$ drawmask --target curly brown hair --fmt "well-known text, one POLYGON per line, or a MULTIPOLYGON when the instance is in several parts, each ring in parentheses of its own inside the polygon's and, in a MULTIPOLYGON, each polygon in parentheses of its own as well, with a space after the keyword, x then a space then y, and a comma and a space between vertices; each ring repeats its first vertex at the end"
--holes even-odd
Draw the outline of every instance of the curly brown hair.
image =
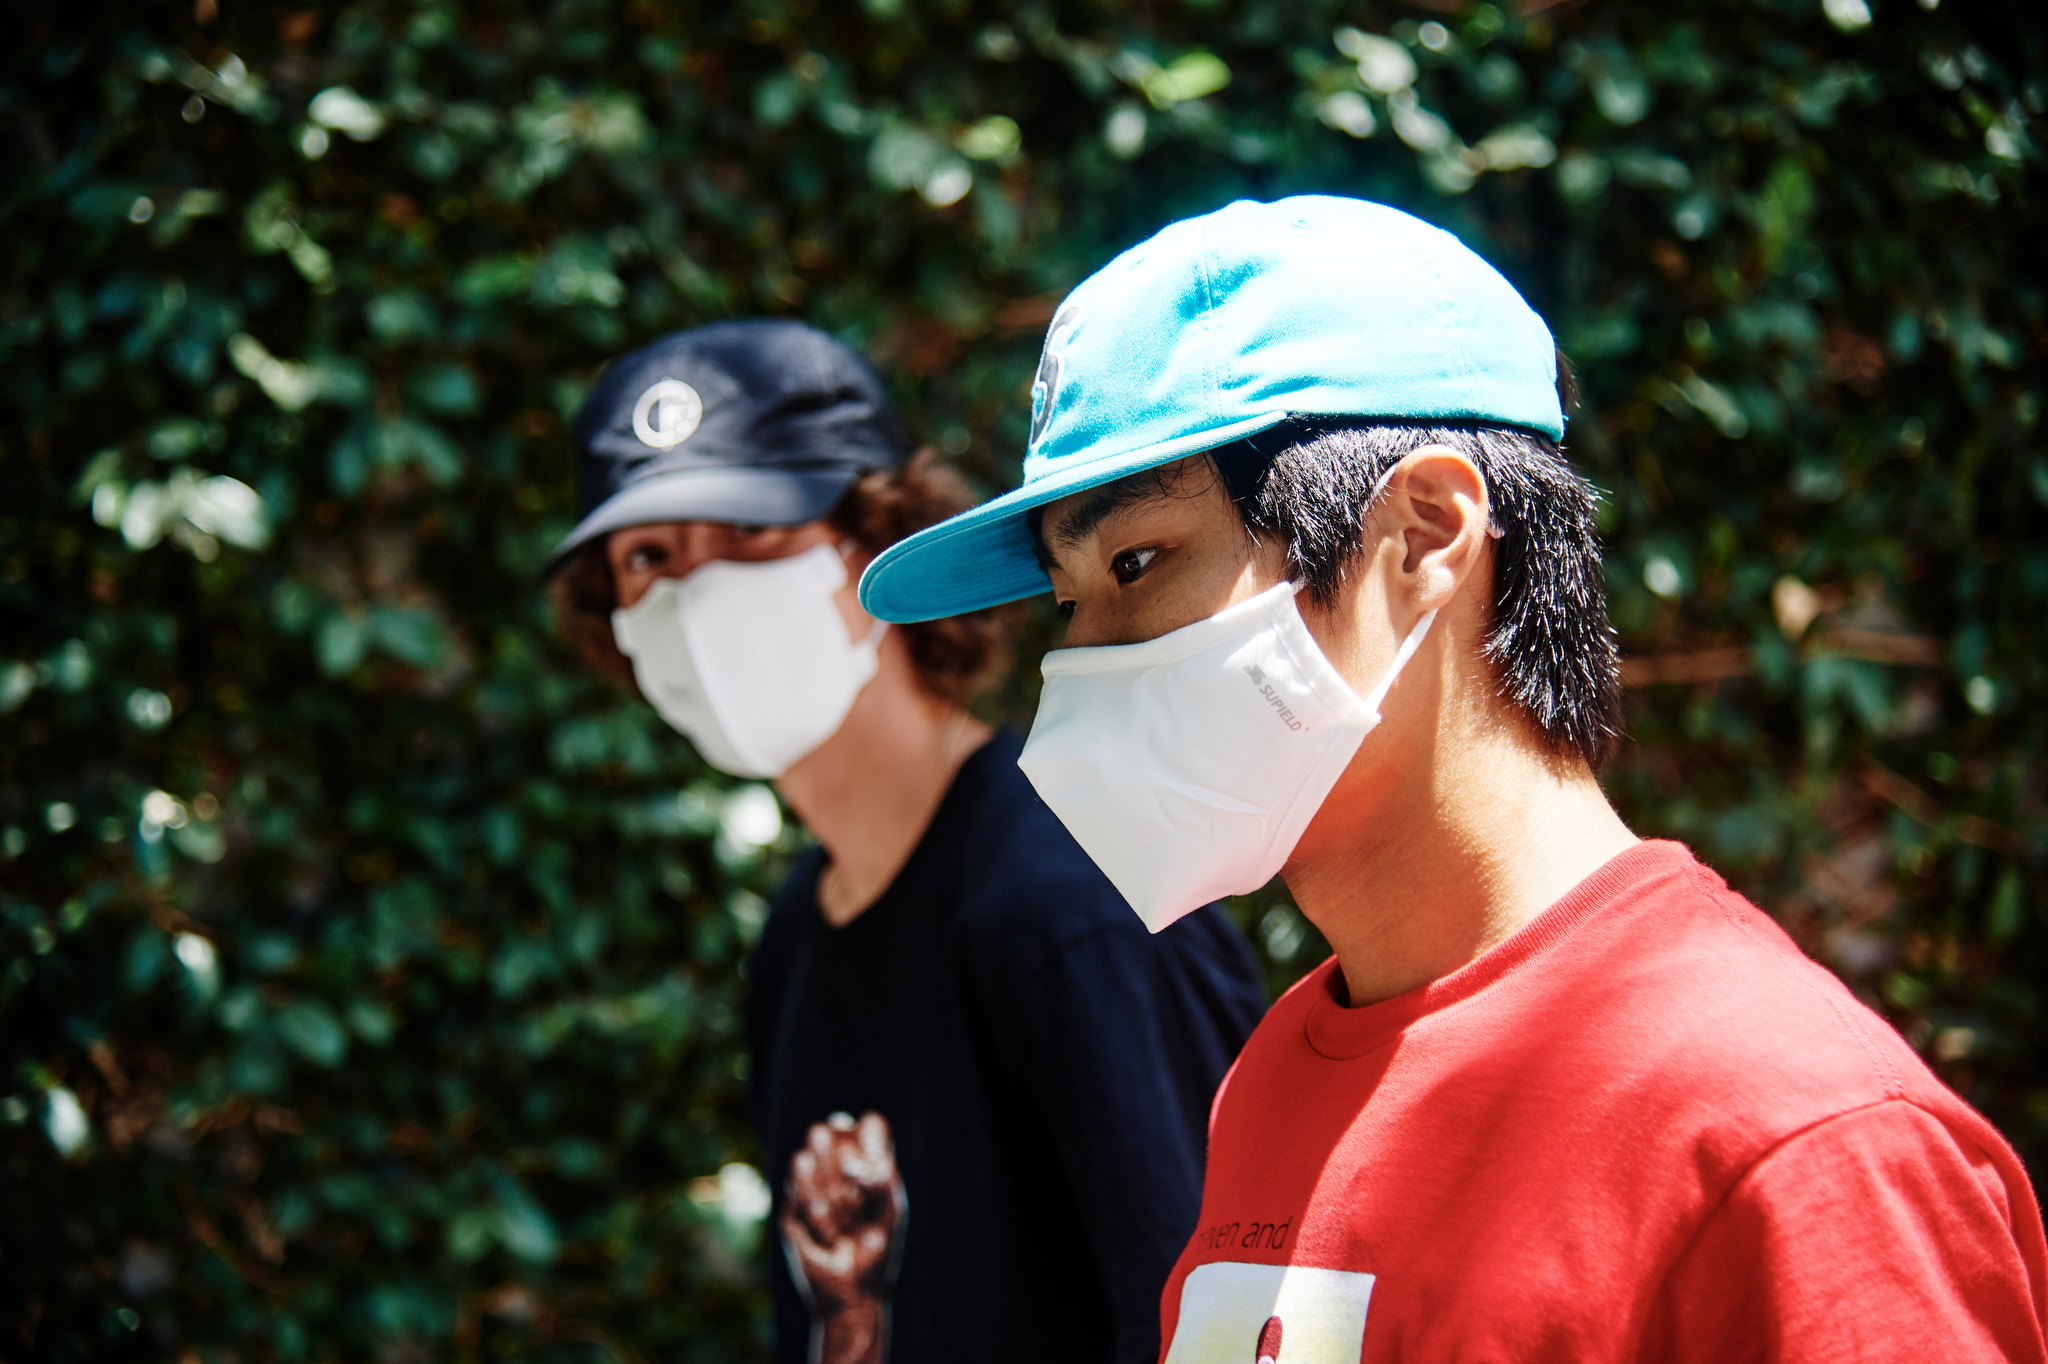
MULTIPOLYGON (((870 557, 913 533, 967 509, 976 501, 963 479, 928 449, 920 451, 900 469, 871 473, 858 480, 824 519, 870 557)), ((1007 664, 1014 611, 1000 607, 900 626, 921 684, 933 695, 959 705, 969 700, 1007 664)), ((548 591, 565 636, 575 654, 606 678, 639 695, 630 662, 617 647, 610 619, 618 599, 602 536, 573 552, 550 580, 548 591)))

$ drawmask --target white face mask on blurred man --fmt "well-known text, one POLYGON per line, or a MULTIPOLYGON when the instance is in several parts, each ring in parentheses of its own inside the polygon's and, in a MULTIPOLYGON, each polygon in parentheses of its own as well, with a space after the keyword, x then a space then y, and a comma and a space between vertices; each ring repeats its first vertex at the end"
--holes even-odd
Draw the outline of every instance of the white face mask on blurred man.
POLYGON ((712 561, 682 578, 659 578, 633 606, 613 612, 613 631, 620 650, 632 661, 638 687, 663 718, 692 741, 708 763, 735 776, 777 778, 836 732, 877 667, 877 646, 886 626, 879 624, 865 639, 853 639, 834 598, 848 581, 844 560, 831 545, 818 545, 789 557, 762 562, 712 561))

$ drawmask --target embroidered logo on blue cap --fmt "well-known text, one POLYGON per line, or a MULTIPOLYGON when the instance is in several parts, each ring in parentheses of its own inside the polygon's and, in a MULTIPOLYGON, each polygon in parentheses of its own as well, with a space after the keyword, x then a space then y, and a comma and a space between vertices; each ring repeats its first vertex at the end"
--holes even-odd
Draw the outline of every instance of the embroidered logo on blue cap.
POLYGON ((1080 303, 1071 297, 1056 312, 1049 328, 1031 389, 1032 417, 1028 444, 1034 448, 1041 439, 1058 394, 1063 372, 1062 345, 1080 321, 1080 303))

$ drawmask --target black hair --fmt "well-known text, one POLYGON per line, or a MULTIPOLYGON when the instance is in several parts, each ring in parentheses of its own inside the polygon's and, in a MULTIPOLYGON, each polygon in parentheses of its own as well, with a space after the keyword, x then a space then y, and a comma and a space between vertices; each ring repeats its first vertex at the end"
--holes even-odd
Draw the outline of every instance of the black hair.
POLYGON ((1382 480, 1409 452, 1440 443, 1470 458, 1486 483, 1496 533, 1492 617, 1484 648, 1503 697, 1528 715, 1554 752, 1577 755, 1596 768, 1612 755, 1622 735, 1618 642, 1605 610, 1601 551, 1595 530, 1597 495, 1547 436, 1520 428, 1476 423, 1429 425, 1339 418, 1287 422, 1260 435, 1209 453, 1251 536, 1276 538, 1285 547, 1290 575, 1316 603, 1330 603, 1366 540, 1366 519, 1382 480))

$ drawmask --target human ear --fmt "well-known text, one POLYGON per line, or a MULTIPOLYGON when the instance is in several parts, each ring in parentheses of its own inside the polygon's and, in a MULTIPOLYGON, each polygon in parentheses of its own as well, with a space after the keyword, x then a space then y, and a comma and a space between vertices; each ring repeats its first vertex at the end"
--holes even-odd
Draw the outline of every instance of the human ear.
POLYGON ((1400 535, 1401 559, 1399 573, 1417 611, 1443 607, 1481 564, 1489 542, 1490 504, 1484 479, 1467 455, 1438 443, 1413 450, 1396 465, 1390 477, 1383 512, 1390 520, 1387 533, 1400 535))

